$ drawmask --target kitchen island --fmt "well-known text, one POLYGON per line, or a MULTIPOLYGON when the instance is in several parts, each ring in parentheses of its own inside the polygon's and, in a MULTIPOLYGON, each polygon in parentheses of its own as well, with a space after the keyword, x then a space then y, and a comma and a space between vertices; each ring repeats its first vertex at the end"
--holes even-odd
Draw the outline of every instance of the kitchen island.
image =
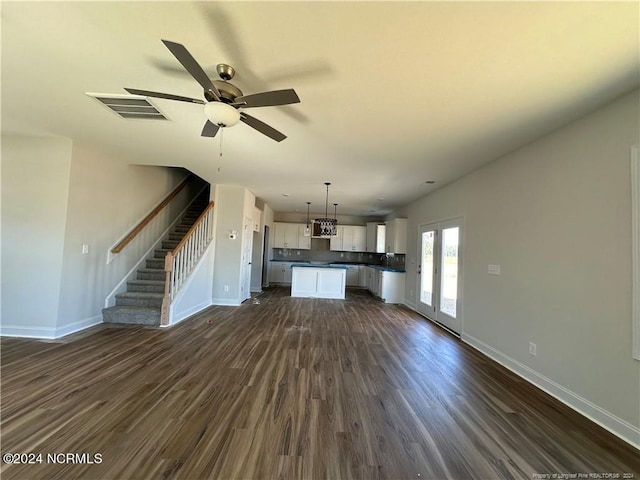
POLYGON ((343 265, 295 264, 291 266, 292 272, 292 280, 291 297, 316 298, 345 299, 346 275, 347 267, 343 265))

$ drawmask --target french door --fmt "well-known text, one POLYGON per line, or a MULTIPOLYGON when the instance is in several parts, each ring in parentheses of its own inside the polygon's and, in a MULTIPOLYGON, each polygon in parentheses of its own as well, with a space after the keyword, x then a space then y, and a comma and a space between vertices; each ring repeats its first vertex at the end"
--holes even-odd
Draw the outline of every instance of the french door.
POLYGON ((417 309, 419 313, 441 324, 456 334, 461 334, 462 324, 460 305, 462 266, 461 257, 462 219, 458 219, 449 221, 419 226, 417 284, 417 309))

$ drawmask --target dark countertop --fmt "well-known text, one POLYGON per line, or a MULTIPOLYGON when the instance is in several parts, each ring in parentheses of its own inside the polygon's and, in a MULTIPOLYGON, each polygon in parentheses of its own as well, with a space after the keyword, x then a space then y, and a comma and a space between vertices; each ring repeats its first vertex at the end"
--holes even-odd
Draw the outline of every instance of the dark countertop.
POLYGON ((364 263, 356 262, 343 262, 321 263, 315 263, 305 260, 276 260, 272 259, 271 262, 289 263, 296 264, 301 264, 299 265, 291 265, 293 266, 321 267, 326 267, 333 266, 341 268, 346 268, 349 266, 356 266, 360 265, 369 267, 374 268, 378 270, 391 272, 402 273, 406 273, 406 270, 402 269, 395 269, 395 268, 377 265, 372 265, 364 263))
POLYGON ((345 269, 349 268, 345 265, 327 264, 317 264, 305 263, 301 263, 299 264, 295 264, 291 265, 291 268, 324 268, 345 269))

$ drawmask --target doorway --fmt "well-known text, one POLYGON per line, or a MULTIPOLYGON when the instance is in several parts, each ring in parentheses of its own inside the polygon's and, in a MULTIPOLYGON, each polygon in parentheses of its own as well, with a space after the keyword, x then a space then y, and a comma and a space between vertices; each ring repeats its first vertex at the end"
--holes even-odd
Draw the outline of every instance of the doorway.
POLYGON ((241 280, 240 287, 240 302, 250 298, 251 271, 252 267, 252 257, 253 235, 253 218, 246 217, 244 221, 242 240, 241 280))
POLYGON ((455 219, 445 222, 440 222, 420 226, 418 233, 418 247, 417 290, 418 294, 417 303, 417 311, 428 318, 442 325, 457 335, 461 335, 462 325, 461 298, 462 260, 462 219, 455 219))

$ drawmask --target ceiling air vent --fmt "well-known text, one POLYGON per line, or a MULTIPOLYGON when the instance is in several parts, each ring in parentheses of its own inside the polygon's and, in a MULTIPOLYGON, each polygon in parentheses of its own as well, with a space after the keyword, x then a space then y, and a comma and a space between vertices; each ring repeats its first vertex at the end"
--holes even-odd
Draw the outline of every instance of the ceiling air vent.
POLYGON ((94 98, 103 104, 112 111, 122 118, 133 119, 164 120, 169 120, 158 109, 143 96, 129 95, 122 95, 100 94, 87 93, 89 96, 94 98))

